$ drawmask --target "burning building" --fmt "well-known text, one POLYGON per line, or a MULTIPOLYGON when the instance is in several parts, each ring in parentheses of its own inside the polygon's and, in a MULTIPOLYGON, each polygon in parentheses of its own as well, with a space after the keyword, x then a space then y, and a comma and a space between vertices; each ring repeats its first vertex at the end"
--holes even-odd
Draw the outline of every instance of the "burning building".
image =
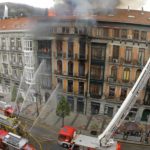
MULTIPOLYGON (((43 59, 46 60, 47 68, 47 73, 41 80, 42 89, 43 89, 46 101, 49 94, 49 90, 54 87, 59 83, 61 87, 59 90, 59 95, 64 95, 67 99, 73 112, 96 115, 103 114, 111 117, 114 115, 135 82, 146 62, 150 56, 150 31, 149 27, 150 21, 150 13, 143 11, 118 9, 107 13, 85 13, 81 14, 77 12, 70 15, 58 15, 57 12, 49 11, 49 16, 45 17, 24 18, 0 20, 1 27, 0 28, 1 33, 0 36, 0 52, 1 60, 4 61, 3 56, 8 55, 9 66, 12 64, 9 54, 13 55, 17 53, 18 46, 17 43, 19 34, 23 48, 22 51, 24 55, 22 55, 23 63, 22 69, 31 70, 27 76, 27 81, 32 80, 34 71, 43 59), (14 52, 10 48, 13 35, 14 41, 14 52), (5 44, 5 50, 4 47, 3 37, 9 42, 5 44), (26 20, 30 20, 27 24, 32 24, 30 29, 26 24, 26 20)), ((141 92, 136 104, 129 114, 129 118, 139 121, 147 121, 150 113, 150 83, 148 82, 144 90, 141 92)), ((7 85, 4 83, 6 79, 4 76, 6 68, 8 73, 12 72, 14 67, 7 69, 4 62, 1 63, 1 85, 7 85)), ((7 80, 13 81, 11 74, 8 74, 7 80)))

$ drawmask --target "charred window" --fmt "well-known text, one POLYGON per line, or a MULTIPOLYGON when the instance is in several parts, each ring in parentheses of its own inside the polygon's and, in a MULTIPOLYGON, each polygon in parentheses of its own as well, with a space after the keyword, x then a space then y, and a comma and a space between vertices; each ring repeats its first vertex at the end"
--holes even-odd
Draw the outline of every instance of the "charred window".
POLYGON ((113 59, 117 59, 118 61, 119 55, 119 48, 121 48, 117 45, 113 45, 113 59))
POLYGON ((109 97, 114 97, 115 95, 115 87, 114 86, 110 86, 109 89, 109 97))
POLYGON ((43 40, 42 41, 38 41, 38 51, 41 53, 49 54, 48 53, 50 54, 51 48, 51 41, 43 40))
POLYGON ((102 94, 102 85, 91 83, 90 86, 90 96, 94 98, 101 98, 102 94))

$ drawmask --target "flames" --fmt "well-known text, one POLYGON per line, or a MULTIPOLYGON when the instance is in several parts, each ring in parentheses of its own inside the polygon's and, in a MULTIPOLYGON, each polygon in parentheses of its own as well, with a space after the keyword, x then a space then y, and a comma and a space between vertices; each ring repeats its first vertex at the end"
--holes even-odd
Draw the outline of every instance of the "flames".
POLYGON ((48 15, 49 17, 56 16, 55 10, 51 8, 51 9, 48 10, 48 15))

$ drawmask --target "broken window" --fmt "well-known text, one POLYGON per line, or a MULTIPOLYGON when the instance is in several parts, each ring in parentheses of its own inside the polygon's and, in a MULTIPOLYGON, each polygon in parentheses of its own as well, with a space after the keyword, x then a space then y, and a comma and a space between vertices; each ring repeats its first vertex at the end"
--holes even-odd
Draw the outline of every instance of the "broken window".
POLYGON ((100 103, 95 102, 91 102, 91 114, 99 114, 100 107, 100 103))
POLYGON ((110 86, 109 89, 109 97, 114 97, 115 95, 115 87, 114 86, 110 86))
POLYGON ((113 59, 117 59, 118 61, 119 55, 119 46, 117 45, 113 45, 113 59))

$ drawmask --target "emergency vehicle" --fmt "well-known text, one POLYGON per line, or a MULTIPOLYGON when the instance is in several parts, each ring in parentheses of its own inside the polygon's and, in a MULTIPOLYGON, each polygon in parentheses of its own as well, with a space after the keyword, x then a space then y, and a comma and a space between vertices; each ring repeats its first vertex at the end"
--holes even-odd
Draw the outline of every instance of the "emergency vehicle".
POLYGON ((35 150, 35 148, 30 144, 28 144, 28 140, 10 132, 8 132, 4 130, 0 130, 0 149, 7 150, 35 150))
POLYGON ((5 102, 4 101, 0 101, 0 114, 2 114, 6 116, 11 117, 13 115, 14 111, 13 107, 5 102))
POLYGON ((150 57, 146 64, 136 82, 119 109, 118 110, 118 111, 112 119, 111 121, 106 128, 103 133, 98 136, 98 138, 84 135, 80 134, 76 134, 76 130, 72 127, 68 127, 67 130, 66 130, 66 126, 61 129, 60 130, 58 138, 58 144, 59 144, 65 147, 69 148, 69 150, 105 150, 117 150, 115 149, 120 150, 120 144, 118 144, 116 143, 118 142, 113 140, 113 136, 115 132, 122 123, 135 103, 139 94, 139 92, 143 89, 147 82, 150 77, 150 57), (69 138, 73 137, 71 141, 67 139, 69 138), (69 131, 73 131, 74 129, 74 133, 69 131), (67 131, 65 132, 61 132, 64 131, 67 131), (64 138, 59 138, 62 137, 64 138))

